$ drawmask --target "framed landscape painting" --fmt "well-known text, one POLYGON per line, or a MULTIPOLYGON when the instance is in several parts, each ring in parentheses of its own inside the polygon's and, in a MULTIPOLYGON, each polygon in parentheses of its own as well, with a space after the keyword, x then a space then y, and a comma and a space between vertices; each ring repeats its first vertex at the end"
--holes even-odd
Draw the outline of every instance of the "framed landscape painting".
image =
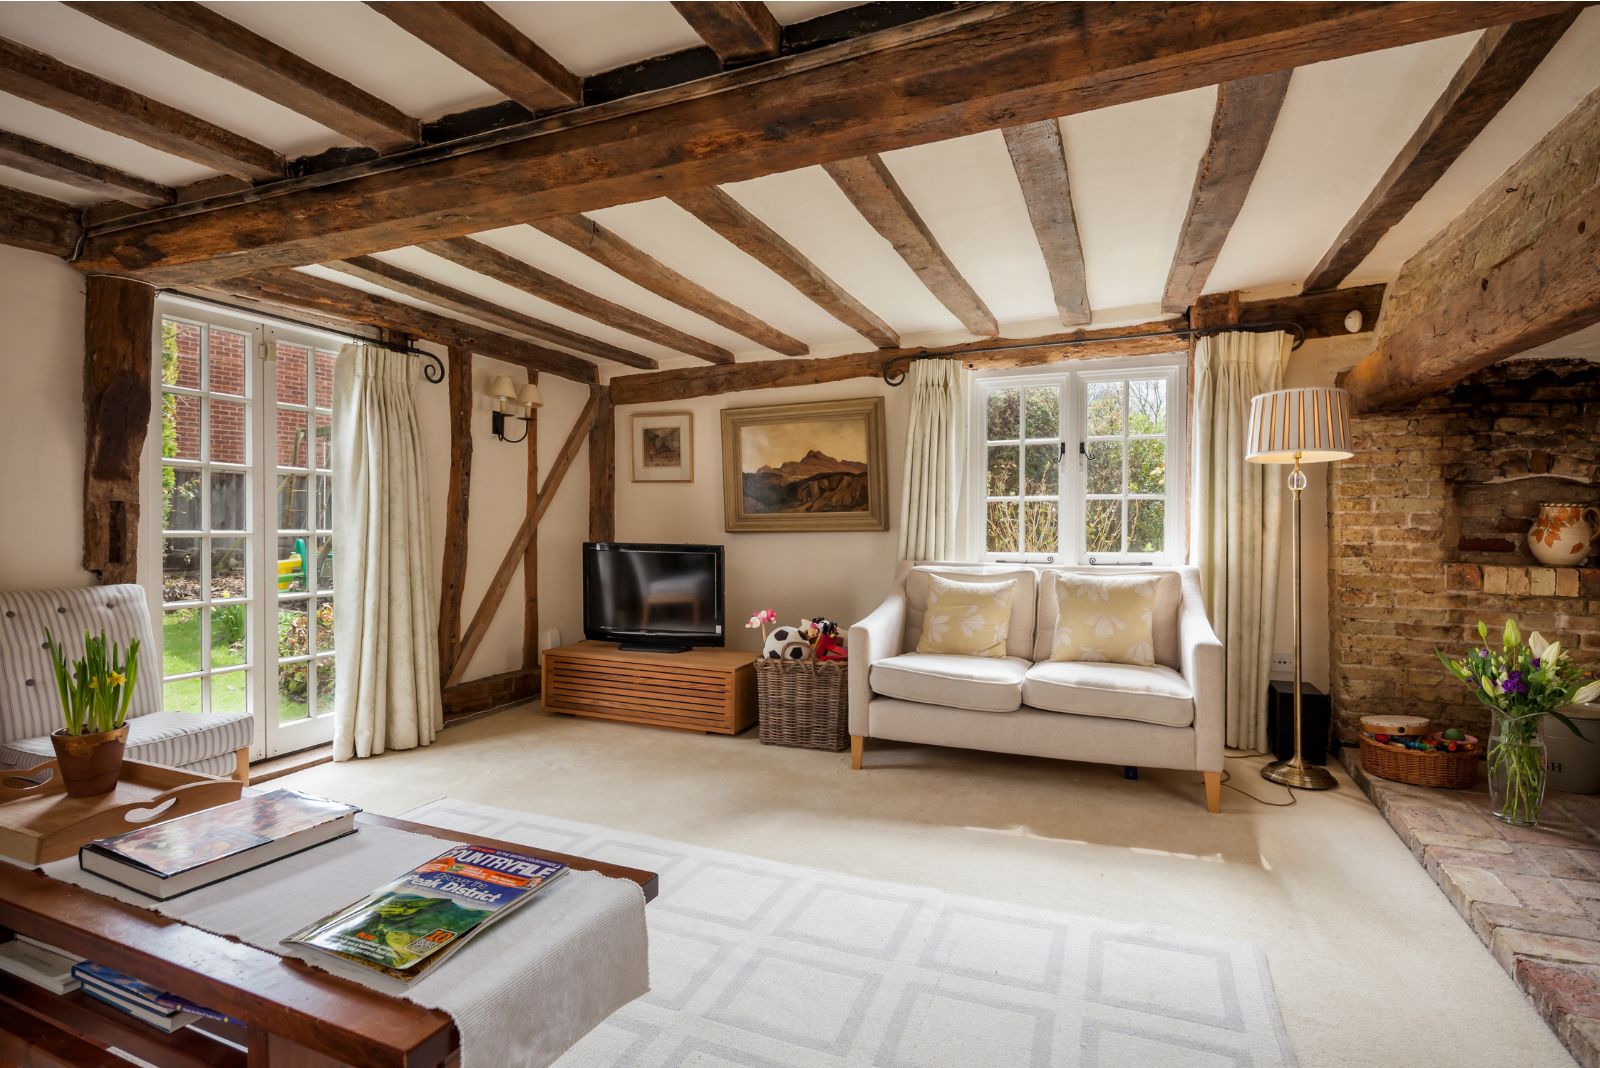
POLYGON ((733 532, 855 531, 888 529, 887 481, 883 398, 860 399, 732 409, 722 411, 725 529, 733 532))
POLYGON ((693 413, 685 412, 636 413, 632 418, 632 482, 691 482, 693 478, 693 413))

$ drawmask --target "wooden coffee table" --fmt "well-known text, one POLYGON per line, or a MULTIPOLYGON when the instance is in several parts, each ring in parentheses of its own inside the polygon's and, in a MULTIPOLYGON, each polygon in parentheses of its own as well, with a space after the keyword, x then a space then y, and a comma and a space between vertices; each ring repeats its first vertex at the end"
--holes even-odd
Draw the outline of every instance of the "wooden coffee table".
MULTIPOLYGON (((457 1063, 459 1038, 449 1015, 320 971, 296 959, 279 956, 23 868, 0 862, 0 930, 23 934, 116 969, 248 1023, 245 1029, 203 1020, 203 1026, 247 1048, 246 1053, 189 1027, 167 1035, 79 992, 59 996, 0 971, 0 1063, 125 1068, 128 1063, 105 1050, 111 1045, 158 1065, 180 1068, 254 1068, 265 1065, 316 1068, 333 1065, 432 1066, 457 1063)), ((639 885, 649 901, 657 895, 656 873, 363 812, 361 822, 454 841, 535 854, 639 885)))

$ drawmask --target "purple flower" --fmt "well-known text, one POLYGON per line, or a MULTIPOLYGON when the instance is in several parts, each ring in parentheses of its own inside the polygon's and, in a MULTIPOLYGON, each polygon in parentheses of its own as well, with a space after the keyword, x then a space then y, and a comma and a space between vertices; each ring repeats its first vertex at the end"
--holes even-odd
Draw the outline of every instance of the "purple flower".
POLYGON ((1533 657, 1531 661, 1532 668, 1536 670, 1540 668, 1540 659, 1537 657, 1533 657))
POLYGON ((1529 691, 1527 685, 1523 680, 1520 671, 1511 671, 1501 685, 1502 691, 1507 694, 1525 694, 1529 691))

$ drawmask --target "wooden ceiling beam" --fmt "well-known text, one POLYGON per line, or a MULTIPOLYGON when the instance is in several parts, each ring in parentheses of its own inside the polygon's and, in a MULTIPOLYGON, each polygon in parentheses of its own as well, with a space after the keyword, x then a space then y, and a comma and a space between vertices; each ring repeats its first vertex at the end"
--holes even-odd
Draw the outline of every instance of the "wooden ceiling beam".
MULTIPOLYGON (((556 276, 479 241, 468 238, 453 238, 448 240, 424 243, 421 247, 463 267, 517 288, 534 296, 592 320, 710 362, 731 363, 734 358, 731 352, 586 291, 556 276)), ((638 367, 655 361, 629 354, 632 359, 624 361, 638 367)))
POLYGON ((532 226, 655 294, 776 352, 791 356, 803 356, 809 352, 808 344, 781 331, 696 283, 588 217, 580 214, 554 217, 533 222, 532 226))
POLYGON ((1187 211, 1163 293, 1162 311, 1179 313, 1191 307, 1200 296, 1247 195, 1266 150, 1292 74, 1286 70, 1219 84, 1208 147, 1198 166, 1187 211))
POLYGON ((716 54, 725 69, 777 57, 781 48, 782 28, 765 4, 757 0, 715 0, 674 0, 672 5, 690 26, 716 54))
POLYGON ((0 37, 0 89, 109 132, 241 178, 253 180, 284 177, 284 158, 273 150, 206 121, 64 63, 33 49, 0 37))
POLYGON ((1487 29, 1475 44, 1450 82, 1357 211, 1346 224, 1303 284, 1305 292, 1334 288, 1350 275, 1366 258, 1385 235, 1409 213, 1522 86, 1578 15, 1579 5, 1552 6, 1555 13, 1543 18, 1487 29))
POLYGON ((332 261, 324 266, 442 308, 477 318, 496 327, 521 333, 545 343, 563 346, 590 357, 601 358, 637 367, 648 358, 588 336, 552 324, 373 257, 355 257, 347 261, 332 261))
POLYGON ((66 257, 73 254, 81 234, 78 211, 70 205, 60 201, 0 185, 0 244, 66 257))
POLYGON ((899 336, 893 328, 828 276, 794 246, 724 191, 711 188, 675 193, 671 199, 740 250, 774 272, 827 313, 880 348, 894 348, 900 345, 899 336))
POLYGON ((582 81, 486 4, 479 2, 435 2, 382 0, 368 5, 420 40, 535 114, 572 107, 581 101, 582 81))
POLYGON ((993 336, 999 332, 996 318, 949 259, 879 156, 873 156, 824 163, 823 167, 866 220, 890 244, 934 296, 975 336, 993 336))
POLYGON ((1092 320, 1086 281, 1086 268, 1070 192, 1070 184, 1059 121, 1053 118, 1003 129, 1004 138, 1048 272, 1058 315, 1063 326, 1085 325, 1092 320))
POLYGON ((962 5, 949 12, 735 71, 576 110, 445 146, 413 149, 403 163, 383 160, 334 170, 190 209, 164 208, 94 228, 78 266, 88 271, 133 274, 164 285, 200 281, 271 267, 340 259, 562 214, 571 214, 1143 99, 1549 14, 1548 5, 1524 2, 1435 2, 1357 5, 1317 1, 1282 5, 1181 3, 1166 6, 1157 19, 1140 5, 962 5))
POLYGON ((135 206, 148 207, 171 203, 175 194, 171 188, 11 132, 0 130, 0 164, 25 173, 54 181, 97 196, 135 206))
POLYGON ((198 3, 91 0, 66 5, 185 62, 242 87, 380 152, 396 151, 419 141, 419 123, 397 108, 198 3))

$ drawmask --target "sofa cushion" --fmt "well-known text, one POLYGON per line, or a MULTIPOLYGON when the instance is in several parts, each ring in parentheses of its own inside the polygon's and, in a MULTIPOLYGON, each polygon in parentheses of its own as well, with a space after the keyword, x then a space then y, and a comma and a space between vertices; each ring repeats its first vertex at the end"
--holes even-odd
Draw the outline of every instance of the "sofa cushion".
POLYGON ((1005 657, 1012 603, 1016 594, 1017 582, 1014 578, 997 582, 963 582, 932 575, 922 631, 915 652, 925 654, 945 654, 999 658, 1005 657))
POLYGON ((1056 661, 1106 662, 1145 666, 1153 666, 1153 616, 1159 575, 1108 575, 1062 574, 1056 577, 1058 615, 1049 659, 1056 661))
POLYGON ((911 653, 876 661, 871 667, 870 680, 872 690, 879 695, 926 704, 941 705, 976 711, 1008 712, 1018 709, 1022 702, 1022 683, 1030 663, 1015 657, 997 658, 911 653))
POLYGON ((1038 585, 1036 637, 1029 652, 1021 654, 1037 662, 1050 660, 1058 613, 1057 575, 1090 572, 1096 574, 1130 574, 1159 577, 1153 618, 1154 658, 1156 664, 1179 670, 1182 664, 1182 646, 1179 623, 1182 604, 1182 579, 1178 570, 1143 567, 1096 567, 1070 570, 1057 568, 1041 570, 1038 585))
POLYGON ((1049 711, 1127 720, 1173 727, 1188 727, 1194 720, 1193 690, 1179 673, 1162 665, 1148 666, 1073 661, 1049 662, 1034 664, 1026 673, 1022 689, 1024 702, 1033 708, 1049 711))
POLYGON ((985 565, 937 564, 917 564, 910 569, 905 578, 906 622, 902 648, 916 649, 920 641, 933 575, 960 582, 994 583, 1015 579, 1017 583, 1012 599, 1005 656, 1033 660, 1037 580, 1036 572, 1032 568, 985 565))
MULTIPOLYGON (((250 746, 253 732, 253 719, 249 712, 210 713, 158 712, 127 720, 129 729, 125 757, 130 760, 176 767, 185 767, 200 762, 231 755, 235 750, 250 746)), ((31 768, 55 756, 49 735, 30 738, 13 740, 0 745, 0 764, 16 768, 31 768)))

